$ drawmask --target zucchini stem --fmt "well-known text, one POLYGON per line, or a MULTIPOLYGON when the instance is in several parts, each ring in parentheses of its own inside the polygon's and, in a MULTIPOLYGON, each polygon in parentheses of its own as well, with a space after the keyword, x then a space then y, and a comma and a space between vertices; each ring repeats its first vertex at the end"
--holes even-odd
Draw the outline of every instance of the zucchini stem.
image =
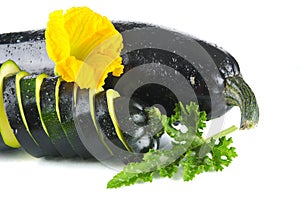
POLYGON ((245 82, 241 76, 235 76, 233 77, 228 77, 226 80, 225 93, 225 97, 226 101, 229 106, 239 106, 239 107, 241 111, 241 118, 240 129, 249 129, 254 128, 257 124, 259 120, 259 109, 257 103, 256 98, 253 92, 246 82, 245 82))

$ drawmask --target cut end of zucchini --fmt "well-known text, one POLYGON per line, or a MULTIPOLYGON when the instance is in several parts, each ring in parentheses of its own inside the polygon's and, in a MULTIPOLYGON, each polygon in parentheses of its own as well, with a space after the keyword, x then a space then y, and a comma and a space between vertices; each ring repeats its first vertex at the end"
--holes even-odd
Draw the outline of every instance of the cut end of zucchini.
POLYGON ((131 148, 125 139, 119 126, 117 118, 115 113, 114 106, 114 99, 120 97, 120 94, 116 91, 112 89, 108 89, 106 93, 108 109, 109 113, 110 116, 114 126, 119 139, 121 141, 128 151, 132 152, 132 150, 131 148))
POLYGON ((5 111, 3 99, 3 84, 4 78, 14 75, 20 71, 20 69, 13 61, 9 60, 2 64, 0 71, 0 120, 1 118, 0 124, 0 128, 2 137, 5 144, 10 147, 15 148, 20 148, 20 145, 13 132, 11 128, 5 111))
POLYGON ((29 129, 26 118, 25 117, 23 108, 22 104, 21 93, 20 84, 20 80, 26 76, 30 75, 29 74, 28 72, 22 71, 20 72, 16 75, 16 95, 20 111, 21 115, 21 117, 26 128, 28 132, 30 132, 29 129))
POLYGON ((89 92, 89 99, 90 111, 91 117, 93 121, 95 129, 99 137, 101 142, 109 153, 110 155, 114 155, 114 154, 105 141, 103 135, 101 134, 103 134, 100 130, 100 129, 97 125, 96 118, 95 107, 94 100, 95 96, 98 92, 102 92, 101 91, 90 89, 89 92))
POLYGON ((55 92, 55 96, 56 100, 55 98, 56 104, 56 110, 59 121, 61 122, 61 116, 59 106, 59 90, 61 83, 63 80, 61 77, 59 77, 56 84, 55 92))
POLYGON ((40 92, 41 86, 43 82, 43 80, 47 77, 49 76, 46 74, 39 74, 41 75, 37 76, 36 81, 36 92, 35 97, 36 95, 36 101, 37 107, 39 114, 42 125, 44 130, 49 137, 49 132, 48 134, 47 129, 42 119, 42 116, 40 102, 40 92))

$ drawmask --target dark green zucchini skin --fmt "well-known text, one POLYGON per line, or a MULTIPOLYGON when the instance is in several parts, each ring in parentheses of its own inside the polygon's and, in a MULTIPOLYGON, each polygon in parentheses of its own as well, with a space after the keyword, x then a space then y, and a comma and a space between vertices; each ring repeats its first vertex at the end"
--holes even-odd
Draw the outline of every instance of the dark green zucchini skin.
MULTIPOLYGON (((193 65, 184 58, 175 53, 159 49, 155 49, 150 47, 128 52, 127 53, 122 55, 125 68, 125 73, 138 66, 151 63, 156 63, 169 66, 175 69, 183 75, 188 81, 191 77, 195 77, 195 84, 191 85, 193 88, 197 97, 201 109, 206 111, 208 118, 214 118, 222 115, 233 106, 226 104, 224 94, 224 89, 227 77, 238 76, 240 75, 240 70, 237 62, 229 53, 213 44, 183 35, 184 37, 193 39, 202 47, 206 50, 213 60, 214 64, 209 61, 211 60, 202 60, 201 63, 196 63, 205 66, 206 70, 199 74, 193 65), (208 78, 212 80, 218 80, 210 90, 217 91, 216 100, 219 104, 212 109, 211 95, 208 90, 205 78, 208 78), (212 73, 212 68, 216 65, 220 74, 212 73)), ((33 67, 38 64, 42 66, 41 69, 52 74, 54 65, 47 57, 44 45, 44 30, 37 30, 39 31, 34 31, 4 34, 0 35, 0 46, 2 43, 3 49, 8 43, 9 45, 10 52, 13 52, 12 46, 19 43, 18 48, 27 42, 34 44, 29 48, 28 52, 36 50, 32 48, 42 48, 37 52, 35 52, 41 60, 33 59, 31 64, 26 62, 25 61, 22 56, 14 55, 0 56, 0 62, 10 58, 15 58, 16 62, 28 72, 36 71, 33 67)), ((146 89, 138 91, 132 95, 151 105, 158 103, 163 105, 168 114, 172 113, 174 106, 173 102, 177 102, 177 99, 173 97, 172 93, 166 91, 164 87, 159 88, 154 85, 153 87, 148 86, 146 89), (165 97, 165 101, 161 101, 162 95, 165 97), (154 88, 158 95, 153 95, 154 88), (148 96, 152 98, 144 98, 148 96)), ((147 28, 159 28, 156 26, 144 23, 126 22, 114 22, 115 28, 121 33, 132 30, 137 30, 147 28)), ((115 86, 120 78, 109 76, 106 81, 105 89, 107 89, 116 87, 115 86)), ((128 88, 118 91, 122 96, 126 96, 128 88)), ((124 51, 126 52, 126 48, 132 44, 127 43, 126 38, 124 38, 124 51)), ((175 31, 169 31, 171 36, 175 31)), ((148 75, 152 75, 150 71, 148 75)))
POLYGON ((95 95, 95 109, 96 119, 98 123, 102 133, 105 134, 106 138, 110 141, 115 145, 125 151, 127 150, 118 137, 114 126, 108 110, 108 106, 107 101, 106 92, 102 92, 95 95))
MULTIPOLYGON (((209 119, 215 118, 220 116, 227 112, 232 106, 256 107, 256 100, 252 91, 250 91, 252 100, 253 105, 241 105, 226 98, 226 88, 230 83, 229 79, 233 77, 241 77, 239 66, 235 59, 229 53, 213 44, 182 34, 149 24, 130 22, 113 22, 116 29, 124 35, 124 40, 123 59, 123 63, 125 67, 125 74, 132 69, 143 64, 157 63, 157 70, 162 65, 166 65, 178 71, 188 80, 194 77, 194 82, 191 86, 196 94, 201 110, 205 110, 209 119), (156 28, 162 30, 167 31, 172 38, 175 34, 187 40, 193 40, 198 43, 201 47, 207 51, 211 59, 202 59, 200 63, 195 64, 200 65, 206 68, 200 74, 194 67, 195 63, 190 63, 185 58, 170 51, 166 51, 161 49, 157 49, 146 46, 142 49, 127 52, 130 47, 134 44, 131 39, 126 36, 126 31, 146 29, 144 28, 156 28), (209 90, 206 83, 213 83, 209 90), (215 73, 215 66, 216 66, 219 73, 215 73)), ((53 69, 54 65, 47 55, 45 48, 45 43, 44 30, 4 34, 0 35, 0 63, 10 58, 16 61, 17 64, 26 71, 39 73, 44 72, 53 73, 53 69), (36 55, 28 63, 28 55, 36 55), (18 52, 15 48, 20 49, 18 52)), ((154 85, 142 90, 136 91, 133 96, 151 105, 158 103, 162 105, 168 114, 172 113, 174 106, 173 102, 178 101, 170 91, 166 92, 164 87, 158 88, 154 85), (153 89, 157 90, 157 95, 153 95, 153 89)), ((120 78, 109 76, 106 81, 105 89, 115 87, 120 78)), ((131 88, 126 87, 117 91, 123 96, 131 95, 127 92, 131 88)), ((253 121, 258 121, 258 111, 254 114, 253 121)), ((150 75, 156 72, 143 72, 150 75)), ((182 43, 183 47, 188 44, 182 43)), ((180 40, 173 43, 182 42, 180 40)))
POLYGON ((40 99, 41 113, 42 119, 48 132, 50 138, 52 142, 57 150, 63 157, 68 158, 74 157, 77 156, 70 144, 66 135, 60 123, 56 110, 56 103, 55 90, 58 79, 58 77, 48 77, 44 79, 40 89, 40 99))
POLYGON ((68 135, 69 141, 73 149, 76 153, 78 155, 82 158, 87 159, 87 158, 91 158, 92 156, 87 150, 84 146, 78 135, 74 121, 73 116, 73 109, 72 105, 74 104, 73 99, 73 89, 74 83, 70 83, 66 82, 63 81, 60 86, 59 89, 59 106, 61 122, 61 125, 65 133, 68 135))
POLYGON ((196 95, 196 101, 198 100, 200 110, 206 111, 208 119, 213 119, 225 114, 232 106, 238 106, 241 111, 241 118, 240 129, 248 129, 256 126, 259 120, 259 110, 255 95, 249 86, 242 77, 239 66, 235 58, 226 51, 216 45, 170 30, 147 24, 127 22, 117 22, 113 24, 123 35, 123 39, 124 47, 122 56, 125 69, 121 77, 117 77, 109 76, 106 81, 105 89, 114 88, 123 96, 129 96, 139 99, 144 102, 149 106, 158 104, 163 106, 164 110, 169 116, 173 112, 175 104, 179 101, 185 103, 189 103, 189 96, 196 95), (184 77, 194 91, 187 92, 179 81, 177 73, 184 77), (136 88, 136 84, 140 84, 140 82, 144 83, 141 88, 136 88), (136 75, 126 77, 132 70, 136 75), (169 88, 178 89, 177 95, 169 88), (173 69, 174 72, 169 72, 164 66, 173 69), (128 84, 122 81, 123 77, 128 80, 128 84), (131 46, 141 47, 136 49, 131 46), (149 79, 150 83, 144 80, 149 79), (142 68, 145 64, 147 67, 142 68))
MULTIPOLYGON (((153 144, 156 143, 157 145, 157 141, 154 141, 153 137, 149 137, 145 134, 153 135, 149 130, 145 130, 143 128, 148 124, 147 112, 146 114, 145 110, 146 108, 145 103, 136 101, 132 99, 129 102, 129 115, 126 115, 126 112, 124 111, 127 107, 126 108, 128 98, 124 97, 119 97, 114 100, 114 106, 117 118, 118 124, 126 141, 131 148, 134 153, 141 153, 149 151, 149 149, 158 148, 153 144), (141 132, 142 128, 144 132, 141 132), (146 145, 139 144, 142 143, 146 145)), ((124 151, 128 151, 126 148, 118 137, 116 131, 109 113, 108 108, 106 92, 101 92, 95 96, 95 107, 96 119, 102 132, 110 142, 112 142, 115 146, 124 151)), ((114 148, 111 149, 114 150, 114 148)))
MULTIPOLYGON (((243 79, 241 75, 238 63, 229 53, 213 44, 198 39, 193 37, 152 25, 142 23, 128 22, 113 22, 116 28, 123 36, 124 47, 122 55, 125 68, 125 73, 120 77, 109 76, 106 80, 105 89, 115 88, 118 82, 130 71, 141 65, 150 64, 156 66, 156 69, 148 71, 145 70, 140 72, 146 77, 164 73, 160 66, 165 65, 180 73, 188 81, 190 81, 190 86, 195 94, 201 110, 206 111, 209 120, 220 116, 224 114, 233 106, 239 106, 242 113, 241 124, 242 129, 254 127, 258 122, 259 118, 259 111, 255 96, 248 84, 243 79), (199 57, 200 61, 192 64, 184 55, 178 55, 177 52, 163 50, 162 48, 152 48, 151 41, 147 40, 147 35, 141 35, 138 37, 130 38, 127 33, 129 31, 136 31, 153 28, 161 31, 167 34, 165 39, 171 38, 177 35, 179 40, 175 38, 173 43, 181 46, 185 54, 189 56, 199 57), (195 41, 209 56, 203 57, 203 52, 189 52, 189 41, 195 41), (130 47, 139 43, 144 44, 139 50, 132 50, 130 47), (195 66, 202 66, 203 70, 196 69, 195 66)), ((0 36, 0 63, 10 59, 14 60, 22 69, 31 73, 46 73, 53 74, 54 63, 48 57, 45 46, 45 41, 44 30, 2 34, 0 36)), ((158 104, 162 105, 168 114, 172 113, 174 105, 179 99, 170 91, 166 91, 164 87, 157 88, 157 85, 150 85, 133 93, 128 93, 136 84, 129 84, 124 87, 117 90, 122 96, 127 96, 139 98, 149 105, 158 104), (152 92, 154 88, 158 93, 152 92)), ((176 76, 168 76, 170 80, 176 82, 176 76)), ((156 38, 162 37, 158 34, 156 38)), ((174 86, 181 84, 177 82, 174 86)), ((165 40, 161 40, 163 44, 165 40)))
MULTIPOLYGON (((91 113, 89 109, 89 91, 80 89, 76 92, 78 105, 78 111, 74 113, 74 83, 61 82, 59 86, 59 105, 60 121, 56 110, 55 89, 58 83, 58 77, 48 77, 43 80, 40 90, 40 99, 41 117, 40 119, 35 93, 37 88, 35 83, 37 76, 33 75, 24 76, 20 81, 21 100, 25 118, 32 137, 29 134, 21 117, 16 95, 15 80, 15 76, 9 77, 4 80, 4 88, 3 95, 5 107, 9 122, 18 140, 23 148, 30 154, 36 157, 47 156, 47 157, 60 155, 67 158, 74 157, 78 155, 83 158, 107 158, 113 155, 127 163, 134 160, 138 161, 142 158, 140 153, 146 152, 150 149, 154 149, 158 148, 158 138, 152 137, 156 133, 151 129, 146 129, 149 119, 146 111, 146 104, 138 100, 130 99, 126 97, 118 97, 114 99, 114 106, 116 110, 117 120, 121 126, 122 133, 132 152, 130 154, 116 132, 116 127, 113 122, 108 108, 107 91, 97 93, 94 97, 94 114, 97 125, 93 122, 91 113), (89 138, 87 146, 95 146, 103 148, 98 157, 88 151, 82 141, 76 128, 74 117, 80 121, 80 129, 82 129, 85 137, 89 138), (124 116, 127 100, 129 103, 129 115, 124 116), (104 135, 104 140, 100 142, 99 134, 104 135), (112 155, 103 149, 108 148, 112 155), (42 121, 46 127, 45 131, 42 125, 42 121), (128 125, 133 123, 133 127, 128 125), (46 130, 49 135, 46 134, 46 130)), ((5 150, 6 146, 2 145, 0 150, 5 150)))
POLYGON ((17 100, 16 94, 15 75, 4 79, 3 92, 4 107, 5 107, 7 117, 14 134, 20 144, 26 152, 35 157, 41 157, 46 155, 45 153, 40 146, 29 134, 23 122, 19 108, 17 100))
POLYGON ((51 141, 49 137, 43 128, 40 118, 36 102, 35 89, 36 91, 36 75, 29 75, 20 80, 21 96, 21 100, 25 118, 26 118, 28 127, 32 135, 43 150, 46 154, 48 156, 58 156, 60 155, 51 141))
MULTIPOLYGON (((151 42, 146 39, 141 41, 145 43, 145 48, 130 51, 122 55, 125 68, 124 74, 142 65, 149 64, 153 66, 153 70, 140 70, 144 77, 150 77, 166 73, 161 67, 162 65, 167 66, 177 71, 188 81, 194 78, 194 83, 190 82, 190 85, 193 89, 198 101, 200 109, 206 111, 208 119, 219 117, 232 107, 232 105, 228 105, 225 100, 224 91, 227 77, 240 76, 240 70, 237 62, 229 53, 214 45, 179 33, 178 36, 184 38, 179 41, 188 49, 190 44, 190 39, 192 39, 209 54, 210 59, 203 56, 198 63, 191 63, 185 58, 169 50, 160 49, 151 47, 151 42), (202 65, 206 70, 199 70, 193 65, 202 65), (208 82, 210 82, 210 88, 208 88, 208 82)), ((175 106, 178 101, 175 94, 169 89, 161 85, 155 84, 149 84, 137 89, 132 96, 146 102, 150 106, 157 104, 162 105, 168 115, 172 114, 175 106)), ((117 22, 113 25, 121 32, 133 30, 153 28, 155 32, 158 27, 146 24, 117 22)), ((109 76, 106 82, 105 89, 114 88, 121 78, 109 76)), ((118 92, 125 97, 129 91, 131 91, 133 86, 128 84, 124 87, 118 88, 118 92)), ((181 83, 176 82, 177 76, 169 73, 166 82, 171 81, 179 87, 181 83)), ((124 36, 124 49, 130 48, 133 39, 124 36)), ((176 32, 172 31, 166 30, 168 35, 175 38, 176 32)), ((186 56, 194 56, 193 52, 186 51, 186 56)), ((163 76, 161 83, 164 83, 163 76)), ((174 43, 178 42, 174 38, 174 43)), ((170 45, 166 43, 165 46, 170 45)))

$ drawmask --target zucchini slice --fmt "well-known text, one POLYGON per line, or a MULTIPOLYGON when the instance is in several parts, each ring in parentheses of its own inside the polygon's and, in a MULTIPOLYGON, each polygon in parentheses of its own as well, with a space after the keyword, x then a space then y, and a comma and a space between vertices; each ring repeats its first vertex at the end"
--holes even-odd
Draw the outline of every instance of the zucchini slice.
MULTIPOLYGON (((23 117, 23 121, 27 121, 27 129, 31 134, 44 152, 45 152, 46 156, 58 156, 59 154, 58 152, 52 143, 49 137, 45 131, 44 130, 40 119, 36 101, 36 75, 29 75, 21 79, 19 84, 20 86, 20 94, 17 93, 19 104, 20 110, 23 117)), ((46 75, 41 75, 44 76, 46 75)))
MULTIPOLYGON (((0 151, 5 151, 13 149, 13 148, 10 147, 5 144, 2 137, 1 133, 1 129, 0 131, 0 151)), ((1 62, 0 67, 1 69, 2 64, 1 62)))
POLYGON ((20 148, 20 145, 11 128, 5 111, 3 95, 3 82, 4 78, 11 76, 19 72, 20 68, 13 62, 14 61, 8 60, 1 66, 0 73, 0 121, 0 129, 3 140, 6 145, 13 148, 20 148))
POLYGON ((73 112, 72 108, 73 102, 73 89, 74 83, 71 83, 63 81, 58 81, 57 83, 56 92, 59 92, 56 96, 58 101, 56 105, 58 106, 56 110, 57 110, 58 116, 62 127, 66 134, 73 149, 80 157, 85 159, 89 158, 93 157, 92 156, 87 150, 80 139, 73 119, 73 112))
POLYGON ((131 152, 133 151, 132 149, 127 142, 119 126, 115 111, 114 106, 114 101, 115 99, 120 97, 120 94, 116 91, 112 89, 108 89, 106 93, 108 109, 110 117, 111 117, 112 122, 114 126, 118 137, 123 144, 126 148, 127 150, 131 152))
POLYGON ((3 84, 3 93, 4 105, 7 117, 9 121, 11 129, 12 129, 15 136, 22 147, 26 152, 35 157, 41 157, 45 155, 45 154, 42 150, 39 145, 32 136, 30 132, 27 131, 27 123, 25 119, 24 121, 24 116, 20 110, 19 102, 21 103, 19 98, 20 92, 20 87, 19 83, 20 79, 29 73, 22 71, 17 74, 18 75, 8 77, 4 79, 3 84))
POLYGON ((108 90, 108 91, 96 94, 95 99, 95 107, 96 119, 99 124, 101 131, 108 139, 110 141, 115 145, 120 148, 127 151, 132 151, 130 147, 127 143, 123 136, 123 135, 118 125, 115 114, 113 106, 113 103, 114 99, 120 96, 116 91, 112 90, 108 90))
POLYGON ((62 156, 66 158, 74 157, 77 155, 72 148, 60 123, 56 109, 56 85, 59 78, 57 77, 37 77, 37 81, 38 83, 42 82, 40 88, 36 86, 37 98, 37 105, 39 106, 38 110, 40 111, 40 116, 44 130, 49 136, 52 142, 58 151, 62 156))
POLYGON ((126 147, 119 138, 116 129, 109 113, 109 111, 107 101, 107 96, 106 92, 102 92, 97 94, 96 94, 94 98, 94 108, 90 109, 95 111, 95 119, 97 123, 95 123, 96 126, 99 130, 102 135, 104 134, 107 139, 113 144, 119 148, 125 151, 128 151, 126 147))
POLYGON ((100 161, 106 161, 112 158, 114 154, 108 145, 107 142, 109 143, 109 140, 105 140, 104 136, 98 126, 96 126, 95 114, 94 105, 95 94, 93 90, 80 89, 75 83, 74 88, 74 92, 73 94, 74 98, 73 103, 74 101, 73 108, 73 116, 76 128, 78 132, 80 139, 86 148, 91 154, 93 157, 100 161))

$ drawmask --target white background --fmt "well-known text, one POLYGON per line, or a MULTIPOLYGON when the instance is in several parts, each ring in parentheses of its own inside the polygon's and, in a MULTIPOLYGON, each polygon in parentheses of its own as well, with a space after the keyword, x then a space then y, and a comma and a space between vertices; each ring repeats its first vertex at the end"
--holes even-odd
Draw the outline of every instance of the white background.
MULTIPOLYGON (((138 1, 123 0, 119 1, 109 0, 104 1, 88 0, 82 1, 68 0, 37 1, 29 0, 24 1, 10 0, 1 2, 0 21, 0 33, 45 28, 49 12, 58 9, 66 9, 73 6, 85 5, 113 20, 128 20, 148 22, 169 27, 217 44, 231 53, 239 62, 244 78, 255 92, 259 104, 261 117, 259 125, 256 129, 248 131, 238 131, 232 135, 239 155, 233 162, 230 167, 219 173, 208 173, 200 175, 194 180, 186 183, 180 180, 156 179, 152 183, 140 184, 115 190, 106 190, 106 184, 116 172, 96 162, 89 162, 77 160, 64 160, 60 159, 50 160, 33 158, 23 152, 7 153, 0 153, 0 199, 78 199, 82 198, 97 199, 104 198, 157 199, 163 194, 167 198, 224 199, 270 199, 274 198, 283 199, 299 199, 300 166, 299 161, 300 145, 299 117, 300 55, 300 8, 296 1, 226 1, 188 1, 162 0, 138 1)), ((226 117, 225 125, 239 124, 238 109, 234 109, 226 117)))

